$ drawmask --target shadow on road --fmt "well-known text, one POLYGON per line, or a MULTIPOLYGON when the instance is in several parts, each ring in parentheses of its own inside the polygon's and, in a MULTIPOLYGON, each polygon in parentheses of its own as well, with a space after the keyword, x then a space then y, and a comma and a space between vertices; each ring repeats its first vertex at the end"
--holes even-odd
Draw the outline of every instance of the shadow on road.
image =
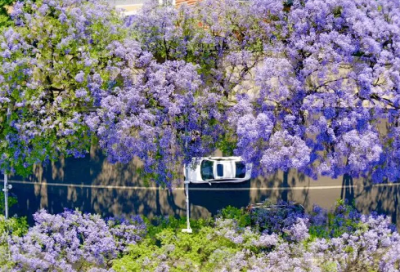
POLYGON ((400 194, 400 183, 388 183, 392 186, 372 186, 372 181, 365 179, 364 182, 364 190, 355 196, 356 207, 364 213, 370 213, 371 211, 375 211, 379 214, 385 214, 391 217, 393 223, 397 225, 398 229, 400 229, 400 222, 399 218, 400 212, 399 200, 400 194))
POLYGON ((236 184, 226 183, 214 183, 210 186, 209 184, 189 184, 189 197, 192 207, 191 211, 193 217, 202 217, 202 209, 197 209, 193 206, 197 206, 204 207, 210 214, 214 215, 220 210, 225 207, 229 206, 238 207, 236 208, 246 207, 250 202, 249 190, 250 186, 250 181, 245 182, 236 184), (236 188, 242 190, 234 191, 223 191, 227 188, 236 188), (211 191, 208 189, 218 189, 218 191, 211 191))
MULTIPOLYGON (((43 185, 52 183, 65 184, 129 186, 147 186, 140 178, 139 171, 141 164, 138 160, 127 164, 110 164, 98 149, 93 148, 88 156, 81 159, 67 158, 43 167, 37 167, 34 174, 27 179, 36 185, 18 184, 13 185, 12 193, 18 196, 18 204, 11 209, 11 214, 26 215, 32 223, 32 214, 42 207, 53 213, 63 212, 64 208, 75 209, 107 216, 140 214, 150 217, 157 215, 185 215, 186 210, 185 201, 185 194, 183 190, 170 191, 166 190, 149 190, 84 188, 63 186, 49 186, 43 185)), ((346 175, 342 178, 334 179, 322 177, 315 181, 295 171, 291 170, 286 172, 279 171, 267 177, 258 177, 246 182, 238 184, 206 184, 190 185, 191 216, 195 218, 206 217, 229 205, 236 207, 244 207, 251 203, 255 203, 268 199, 274 202, 279 200, 294 201, 301 204, 308 210, 312 209, 313 204, 317 204, 327 209, 331 208, 337 199, 348 199, 350 203, 354 202, 357 209, 365 213, 373 211, 390 215, 393 221, 398 224, 400 187, 373 187, 368 179, 353 179, 346 175), (335 185, 333 189, 315 190, 310 187, 329 186, 335 185), (225 188, 238 188, 238 191, 223 190, 225 188), (222 190, 211 192, 208 188, 217 188, 222 190)), ((11 179, 22 180, 22 177, 11 177, 11 179)))
MULTIPOLYGON (((10 179, 17 180, 27 180, 36 184, 13 184, 12 192, 18 197, 18 204, 11 209, 11 214, 28 215, 28 221, 32 223, 32 214, 43 207, 51 213, 60 213, 66 208, 79 210, 92 213, 97 213, 103 216, 142 214, 147 216, 162 215, 179 215, 185 213, 184 195, 166 190, 146 190, 94 188, 82 188, 74 186, 48 186, 52 184, 66 184, 111 186, 132 186, 145 187, 146 185, 140 178, 139 171, 141 164, 137 159, 128 164, 112 164, 108 163, 104 154, 94 147, 85 158, 78 159, 72 158, 62 159, 58 162, 43 166, 36 167, 34 174, 27 179, 16 176, 10 179)), ((149 185, 153 187, 157 185, 153 184, 149 185)))
POLYGON ((354 184, 353 179, 350 175, 346 174, 343 177, 343 179, 341 193, 340 199, 347 200, 349 204, 350 203, 353 203, 355 199, 354 190, 354 184))

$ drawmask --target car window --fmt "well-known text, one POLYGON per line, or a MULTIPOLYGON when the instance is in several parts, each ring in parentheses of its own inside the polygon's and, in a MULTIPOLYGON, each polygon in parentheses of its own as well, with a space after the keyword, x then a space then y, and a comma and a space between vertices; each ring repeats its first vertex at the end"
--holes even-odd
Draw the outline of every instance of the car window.
POLYGON ((221 164, 217 164, 217 176, 222 177, 223 177, 224 172, 223 171, 223 165, 221 164))
POLYGON ((236 165, 236 173, 235 177, 238 178, 244 178, 246 174, 246 167, 244 162, 237 162, 235 163, 236 165))
POLYGON ((214 179, 213 170, 213 168, 214 162, 207 160, 203 160, 200 167, 201 167, 201 178, 204 180, 214 179))

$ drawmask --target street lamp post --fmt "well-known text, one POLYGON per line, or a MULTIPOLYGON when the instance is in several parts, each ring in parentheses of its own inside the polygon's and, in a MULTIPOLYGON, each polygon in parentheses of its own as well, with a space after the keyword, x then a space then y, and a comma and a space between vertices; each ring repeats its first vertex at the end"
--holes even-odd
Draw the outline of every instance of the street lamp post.
MULTIPOLYGON (((11 185, 8 184, 8 176, 6 172, 4 172, 4 188, 2 189, 4 193, 5 206, 5 217, 7 220, 9 216, 8 205, 8 191, 12 188, 11 185)), ((8 121, 11 114, 11 112, 10 105, 7 110, 7 121, 8 121)))
POLYGON ((8 185, 8 175, 6 174, 4 174, 4 188, 3 188, 5 204, 5 217, 7 220, 9 216, 8 205, 8 192, 11 187, 12 186, 8 185))
POLYGON ((190 221, 189 217, 190 213, 189 194, 189 183, 190 183, 188 179, 188 169, 189 165, 186 165, 185 168, 185 182, 184 180, 186 195, 186 211, 187 223, 187 227, 186 229, 182 229, 182 232, 191 233, 192 233, 192 230, 190 226, 190 221))
MULTIPOLYGON (((186 229, 182 229, 182 232, 191 233, 192 233, 192 230, 190 226, 190 222, 189 217, 190 213, 189 194, 189 171, 190 163, 185 163, 184 180, 186 195, 186 209, 187 225, 186 229)), ((184 133, 185 139, 185 154, 187 154, 188 150, 188 142, 189 138, 188 134, 187 121, 189 121, 186 118, 188 118, 188 117, 185 118, 185 134, 184 133)), ((188 110, 186 106, 186 115, 188 110)))

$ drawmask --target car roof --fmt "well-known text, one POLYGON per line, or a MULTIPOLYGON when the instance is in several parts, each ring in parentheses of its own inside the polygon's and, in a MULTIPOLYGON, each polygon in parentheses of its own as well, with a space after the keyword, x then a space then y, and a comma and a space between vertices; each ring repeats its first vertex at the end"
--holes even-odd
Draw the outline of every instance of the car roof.
POLYGON ((203 157, 205 158, 200 158, 204 160, 219 161, 243 161, 241 157, 203 157))
POLYGON ((225 179, 212 179, 207 181, 211 182, 215 182, 213 181, 219 182, 224 181, 228 181, 242 179, 240 178, 227 178, 225 179))

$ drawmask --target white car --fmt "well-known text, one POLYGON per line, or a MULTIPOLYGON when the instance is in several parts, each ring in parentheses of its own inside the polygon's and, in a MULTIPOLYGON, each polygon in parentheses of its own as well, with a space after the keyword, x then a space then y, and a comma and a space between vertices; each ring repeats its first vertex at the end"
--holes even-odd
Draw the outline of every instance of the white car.
POLYGON ((234 183, 243 182, 251 178, 252 164, 250 163, 245 163, 241 157, 204 157, 200 158, 194 158, 188 168, 186 173, 186 166, 184 169, 185 176, 190 183, 209 183, 211 186, 211 183, 234 183))

